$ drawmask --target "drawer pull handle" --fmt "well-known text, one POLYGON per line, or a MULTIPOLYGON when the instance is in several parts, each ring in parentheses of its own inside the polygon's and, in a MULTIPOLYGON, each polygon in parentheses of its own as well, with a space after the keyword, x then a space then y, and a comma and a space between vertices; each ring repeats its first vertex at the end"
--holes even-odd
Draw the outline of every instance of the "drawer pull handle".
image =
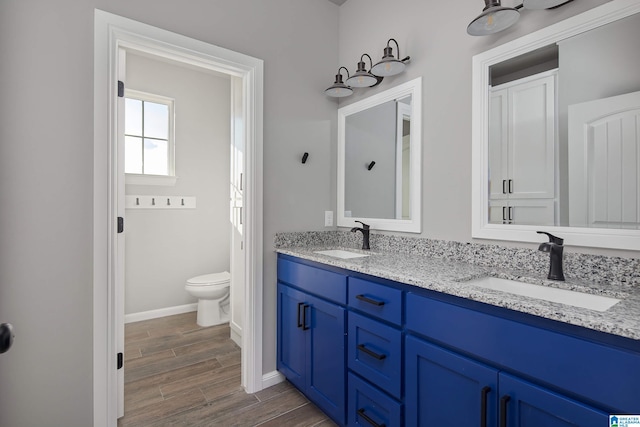
POLYGON ((364 295, 361 294, 356 296, 356 299, 360 300, 367 303, 378 306, 382 306, 386 303, 384 301, 380 301, 369 298, 364 295))
POLYGON ((491 387, 486 386, 482 388, 481 393, 481 405, 480 426, 483 427, 487 427, 487 396, 490 391, 491 391, 491 387))
POLYGON ((299 302, 297 306, 297 326, 298 328, 302 328, 304 326, 301 319, 301 306, 305 305, 304 304, 303 302, 299 302))
POLYGON ((504 395, 500 400, 500 415, 499 426, 502 427, 507 427, 507 404, 510 400, 510 396, 508 395, 504 395))
POLYGON ((386 358, 386 355, 382 354, 379 354, 369 349, 363 344, 358 344, 357 349, 364 352, 365 353, 378 360, 382 360, 386 358))
POLYGON ((386 427, 386 424, 379 424, 377 423, 367 415, 364 408, 360 408, 357 412, 359 416, 360 416, 366 421, 375 427, 386 427))
POLYGON ((302 331, 310 329, 308 325, 307 327, 307 309, 311 306, 308 304, 304 304, 302 308, 302 314, 303 312, 302 319, 302 331))

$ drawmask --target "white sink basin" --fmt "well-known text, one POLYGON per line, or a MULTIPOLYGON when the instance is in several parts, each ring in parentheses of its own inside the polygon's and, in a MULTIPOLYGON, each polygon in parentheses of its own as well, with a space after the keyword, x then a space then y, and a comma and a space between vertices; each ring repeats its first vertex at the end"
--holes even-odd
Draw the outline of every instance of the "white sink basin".
POLYGON ((602 313, 621 301, 615 298, 556 288, 517 281, 493 277, 485 277, 478 279, 471 280, 467 283, 474 285, 490 289, 564 304, 594 310, 602 313))
POLYGON ((314 251, 316 253, 333 257, 343 259, 347 259, 367 257, 370 255, 366 254, 358 253, 344 250, 325 250, 323 251, 314 251))

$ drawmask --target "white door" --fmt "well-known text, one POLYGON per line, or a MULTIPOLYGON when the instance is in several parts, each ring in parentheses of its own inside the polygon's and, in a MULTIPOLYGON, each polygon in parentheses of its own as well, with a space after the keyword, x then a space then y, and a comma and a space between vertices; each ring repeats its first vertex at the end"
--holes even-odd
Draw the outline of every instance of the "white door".
POLYGON ((244 183, 244 151, 245 129, 242 93, 242 79, 231 76, 231 83, 232 90, 231 97, 231 127, 230 208, 231 235, 230 266, 231 270, 230 305, 231 314, 230 319, 231 339, 242 348, 242 335, 245 299, 245 266, 243 226, 244 222, 244 205, 243 201, 244 183))
POLYGON ((640 176, 637 172, 640 167, 640 91, 622 95, 571 105, 568 110, 569 136, 569 221, 571 226, 640 229, 640 176))
MULTIPOLYGON (((116 348, 118 368, 117 373, 117 418, 124 417, 124 313, 125 273, 125 236, 124 228, 116 233, 115 254, 115 281, 114 294, 116 320, 115 325, 116 348)), ((125 149, 125 102, 124 93, 126 70, 126 50, 118 48, 118 83, 117 116, 116 120, 117 134, 116 154, 117 158, 117 194, 116 207, 118 222, 118 227, 124 227, 125 215, 125 158, 124 153, 125 149)))

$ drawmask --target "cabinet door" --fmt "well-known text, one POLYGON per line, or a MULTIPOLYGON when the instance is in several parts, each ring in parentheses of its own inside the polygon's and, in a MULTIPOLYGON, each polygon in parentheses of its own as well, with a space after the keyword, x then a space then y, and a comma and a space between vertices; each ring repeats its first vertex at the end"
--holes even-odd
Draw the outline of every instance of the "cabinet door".
POLYGON ((509 88, 509 161, 509 177, 512 181, 508 190, 510 198, 553 198, 555 193, 555 77, 552 75, 535 79, 509 88))
POLYGON ((309 295, 293 289, 278 282, 278 292, 277 331, 278 335, 277 350, 277 369, 292 383, 303 391, 305 387, 306 355, 305 332, 302 324, 305 308, 305 300, 309 295))
POLYGON ((500 418, 506 417, 506 427, 573 427, 577 426, 584 427, 600 427, 608 425, 608 415, 588 406, 506 374, 500 372, 499 376, 500 398, 500 418))
POLYGON ((406 426, 435 426, 456 425, 470 427, 497 426, 497 390, 498 372, 484 365, 411 336, 407 336, 405 343, 406 359, 406 397, 405 401, 406 411, 406 426))
POLYGON ((504 199, 508 197, 508 104, 508 89, 493 90, 490 96, 489 127, 488 136, 489 164, 489 195, 491 200, 504 199))
POLYGON ((307 394, 310 400, 314 401, 320 408, 342 425, 345 423, 346 405, 346 357, 345 353, 346 329, 346 310, 339 306, 314 297, 309 296, 309 303, 308 312, 305 316, 305 325, 308 343, 307 366, 307 394))

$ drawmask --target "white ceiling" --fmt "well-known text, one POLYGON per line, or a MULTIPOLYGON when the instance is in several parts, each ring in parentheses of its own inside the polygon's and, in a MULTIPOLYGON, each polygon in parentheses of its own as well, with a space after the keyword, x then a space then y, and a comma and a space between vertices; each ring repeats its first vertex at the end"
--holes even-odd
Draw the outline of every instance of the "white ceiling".
POLYGON ((348 0, 327 0, 329 1, 340 6, 341 5, 347 1, 348 0))

